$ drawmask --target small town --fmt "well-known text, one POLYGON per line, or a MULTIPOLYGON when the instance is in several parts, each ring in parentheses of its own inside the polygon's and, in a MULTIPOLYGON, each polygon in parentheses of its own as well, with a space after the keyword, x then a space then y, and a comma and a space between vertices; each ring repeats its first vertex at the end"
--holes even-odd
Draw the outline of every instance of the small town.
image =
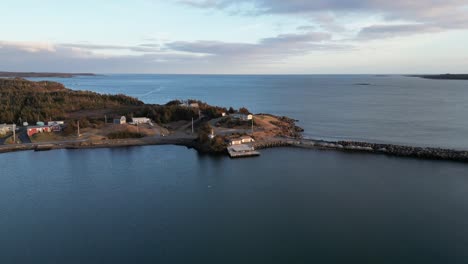
POLYGON ((206 107, 202 110, 200 103, 189 100, 185 101, 181 100, 176 107, 196 113, 190 120, 182 120, 161 124, 148 117, 124 115, 104 115, 101 123, 90 125, 88 120, 96 120, 95 116, 87 117, 76 120, 63 120, 37 121, 33 123, 23 122, 19 125, 15 124, 0 124, 0 151, 16 150, 24 148, 38 150, 46 150, 64 147, 68 148, 105 147, 171 143, 184 145, 193 147, 203 152, 220 154, 224 153, 233 158, 252 157, 261 155, 255 144, 277 140, 283 137, 299 137, 301 129, 295 126, 293 121, 285 117, 277 117, 265 114, 254 115, 244 108, 239 111, 232 110, 219 112, 215 117, 209 117, 206 113, 206 107))

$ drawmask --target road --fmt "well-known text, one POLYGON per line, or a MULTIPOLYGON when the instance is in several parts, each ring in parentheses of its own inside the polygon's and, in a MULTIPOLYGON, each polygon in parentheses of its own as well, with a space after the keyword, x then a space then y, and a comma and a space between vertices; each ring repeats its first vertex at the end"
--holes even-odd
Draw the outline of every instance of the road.
POLYGON ((27 134, 27 130, 23 128, 22 129, 21 128, 19 132, 18 130, 18 136, 19 140, 23 143, 32 143, 28 135, 27 134))
POLYGON ((3 145, 4 144, 6 140, 9 136, 4 137, 0 138, 0 145, 3 145))

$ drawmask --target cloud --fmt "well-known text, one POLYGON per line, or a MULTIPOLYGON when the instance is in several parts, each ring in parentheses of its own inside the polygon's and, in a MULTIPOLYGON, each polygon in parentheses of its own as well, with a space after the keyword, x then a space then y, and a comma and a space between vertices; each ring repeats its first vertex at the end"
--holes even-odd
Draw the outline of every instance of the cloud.
POLYGON ((367 27, 362 28, 358 34, 357 39, 381 39, 385 38, 398 37, 412 35, 416 32, 419 34, 426 33, 434 33, 443 31, 443 28, 435 26, 423 24, 402 24, 398 25, 374 25, 367 27))
POLYGON ((309 32, 300 34, 281 34, 275 37, 265 38, 256 43, 234 43, 215 41, 198 41, 190 42, 180 41, 167 43, 166 47, 172 50, 177 51, 186 52, 231 58, 236 57, 264 57, 284 59, 285 57, 308 53, 319 50, 347 49, 351 47, 343 45, 339 45, 331 42, 331 35, 326 33, 318 32, 309 32))
POLYGON ((345 30, 345 23, 339 24, 335 21, 335 17, 357 16, 362 18, 380 16, 382 21, 372 26, 367 26, 361 30, 359 39, 363 39, 361 35, 366 35, 366 39, 372 36, 376 38, 395 36, 405 36, 422 33, 445 31, 453 29, 468 29, 468 2, 464 0, 394 0, 390 1, 385 0, 301 0, 205 0, 184 0, 179 2, 193 7, 228 10, 232 13, 232 7, 246 6, 250 9, 239 13, 256 14, 267 14, 299 16, 313 21, 329 32, 339 32, 345 30), (391 24, 395 22, 401 23, 397 26, 391 24), (368 34, 376 31, 379 33, 368 34))
POLYGON ((63 44, 59 44, 59 46, 64 47, 81 49, 86 50, 125 50, 137 52, 156 52, 160 51, 160 46, 159 44, 155 44, 149 43, 132 46, 109 45, 101 45, 86 43, 65 43, 63 44))
POLYGON ((0 69, 24 71, 67 71, 124 72, 159 72, 163 73, 184 72, 236 72, 240 69, 248 71, 263 66, 272 66, 292 58, 319 51, 340 50, 350 50, 351 46, 335 43, 331 38, 331 34, 320 32, 305 32, 298 34, 281 34, 274 37, 264 38, 255 43, 241 43, 203 40, 197 41, 178 41, 168 42, 161 45, 150 43, 141 44, 133 46, 107 45, 88 43, 66 43, 48 44, 13 42, 9 43, 0 41, 0 69), (109 50, 122 51, 135 51, 129 54, 124 52, 105 53, 109 50))
POLYGON ((13 47, 17 49, 33 53, 35 52, 46 51, 53 51, 55 50, 55 46, 49 43, 41 42, 21 42, 5 41, 1 41, 0 39, 0 49, 7 49, 13 47))

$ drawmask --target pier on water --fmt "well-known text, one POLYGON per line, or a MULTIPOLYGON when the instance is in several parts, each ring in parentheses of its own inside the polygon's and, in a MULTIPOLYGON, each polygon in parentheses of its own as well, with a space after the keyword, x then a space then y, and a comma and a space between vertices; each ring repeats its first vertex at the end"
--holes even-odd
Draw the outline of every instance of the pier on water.
POLYGON ((241 145, 236 145, 230 146, 227 148, 229 155, 232 158, 238 158, 247 157, 260 156, 260 152, 255 150, 255 149, 252 145, 246 144, 239 144, 241 145))

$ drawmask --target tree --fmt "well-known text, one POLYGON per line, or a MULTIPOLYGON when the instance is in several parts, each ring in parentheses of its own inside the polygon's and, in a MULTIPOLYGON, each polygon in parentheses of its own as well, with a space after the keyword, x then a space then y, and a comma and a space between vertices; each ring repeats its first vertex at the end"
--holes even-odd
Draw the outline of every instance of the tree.
POLYGON ((247 115, 251 113, 250 112, 247 108, 243 107, 242 106, 239 110, 239 113, 247 115))

